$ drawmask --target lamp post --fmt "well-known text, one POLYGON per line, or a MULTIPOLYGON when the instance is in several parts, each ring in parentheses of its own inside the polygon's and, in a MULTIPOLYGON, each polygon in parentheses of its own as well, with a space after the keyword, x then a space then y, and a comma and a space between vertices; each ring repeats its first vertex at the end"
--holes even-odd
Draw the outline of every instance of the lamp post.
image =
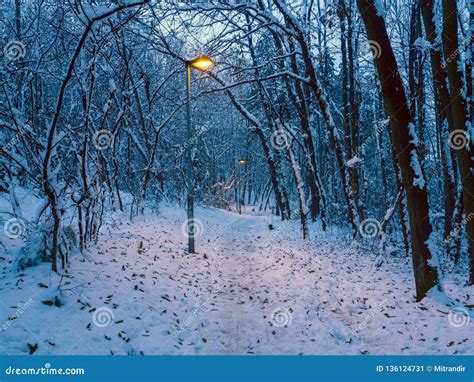
POLYGON ((240 159, 237 161, 238 165, 238 178, 237 197, 237 202, 239 215, 241 214, 242 204, 242 198, 241 179, 241 169, 240 171, 241 166, 245 165, 246 161, 245 159, 240 159))
POLYGON ((187 144, 185 156, 186 167, 185 174, 187 189, 187 225, 188 247, 188 253, 195 253, 194 228, 194 181, 192 161, 192 142, 193 136, 191 118, 191 109, 190 105, 191 97, 191 67, 192 67, 200 71, 205 71, 213 66, 213 61, 207 57, 199 57, 193 60, 185 62, 187 81, 187 144))

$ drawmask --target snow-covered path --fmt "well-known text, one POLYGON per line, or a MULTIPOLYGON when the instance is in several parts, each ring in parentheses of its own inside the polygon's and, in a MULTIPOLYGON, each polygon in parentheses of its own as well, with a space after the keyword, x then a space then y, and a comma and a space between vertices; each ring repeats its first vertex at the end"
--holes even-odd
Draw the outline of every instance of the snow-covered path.
MULTIPOLYGON (((302 242, 297 222, 283 223, 266 215, 247 213, 242 215, 214 209, 198 209, 197 254, 186 254, 185 249, 186 239, 182 233, 183 211, 166 207, 158 217, 148 217, 132 223, 115 218, 108 223, 98 244, 72 259, 69 273, 61 279, 50 274, 48 263, 18 273, 14 272, 6 255, 0 277, 0 319, 6 320, 0 332, 0 354, 28 353, 29 345, 38 346, 35 354, 421 354, 473 354, 473 322, 456 323, 465 316, 454 315, 438 294, 419 303, 414 302, 409 259, 395 257, 379 269, 373 269, 374 254, 334 233, 329 234, 313 229, 310 241, 302 242)), ((460 306, 472 304, 473 288, 461 288, 448 279, 445 285, 447 294, 460 306)))

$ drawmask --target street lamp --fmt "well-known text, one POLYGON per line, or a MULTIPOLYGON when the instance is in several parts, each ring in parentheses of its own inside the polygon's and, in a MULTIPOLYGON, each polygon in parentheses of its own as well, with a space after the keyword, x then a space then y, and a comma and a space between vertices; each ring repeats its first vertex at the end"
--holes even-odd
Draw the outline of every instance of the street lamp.
POLYGON ((242 204, 242 199, 241 180, 241 169, 240 171, 241 166, 245 165, 246 161, 245 159, 238 159, 237 161, 238 165, 237 176, 238 179, 237 184, 237 203, 239 215, 241 214, 242 204))
POLYGON ((187 78, 187 143, 185 159, 186 163, 186 169, 185 174, 187 186, 187 225, 188 247, 188 253, 195 253, 194 230, 194 186, 192 160, 192 140, 193 136, 192 131, 190 102, 191 100, 191 67, 192 67, 200 71, 205 71, 209 69, 213 66, 213 61, 207 57, 201 56, 193 60, 185 62, 187 78))
POLYGON ((196 69, 201 71, 205 71, 211 68, 214 64, 213 60, 208 57, 202 56, 199 57, 191 61, 187 61, 186 64, 187 66, 191 66, 196 69))

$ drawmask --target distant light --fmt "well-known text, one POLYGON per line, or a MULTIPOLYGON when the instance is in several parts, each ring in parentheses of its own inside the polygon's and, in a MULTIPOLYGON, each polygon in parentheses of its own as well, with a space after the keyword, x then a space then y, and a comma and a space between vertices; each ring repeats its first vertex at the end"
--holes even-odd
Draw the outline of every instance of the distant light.
POLYGON ((211 68, 214 64, 214 62, 208 57, 201 56, 191 61, 190 62, 189 64, 196 69, 201 71, 205 71, 211 68))
POLYGON ((246 160, 244 159, 239 159, 238 162, 238 164, 245 164, 246 162, 246 160))

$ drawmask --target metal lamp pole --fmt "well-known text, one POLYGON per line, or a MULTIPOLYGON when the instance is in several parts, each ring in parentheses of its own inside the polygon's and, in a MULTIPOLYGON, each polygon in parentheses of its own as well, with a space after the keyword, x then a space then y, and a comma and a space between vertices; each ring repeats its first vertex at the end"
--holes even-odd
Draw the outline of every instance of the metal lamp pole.
POLYGON ((185 174, 187 189, 187 225, 188 247, 188 253, 195 253, 194 210, 194 180, 192 160, 193 136, 191 117, 191 67, 201 71, 205 71, 213 65, 213 61, 207 57, 199 57, 193 60, 185 62, 186 71, 187 103, 187 143, 185 155, 185 174))
POLYGON ((238 163, 237 171, 238 175, 237 191, 238 189, 237 196, 237 200, 239 216, 241 214, 242 204, 242 188, 241 183, 242 179, 241 168, 246 162, 245 159, 240 159, 236 162, 238 163))
POLYGON ((187 88, 187 144, 185 157, 186 163, 186 168, 185 172, 187 187, 187 225, 188 247, 188 253, 195 253, 194 228, 194 187, 192 159, 192 138, 191 109, 190 103, 191 99, 191 62, 186 62, 187 88))

